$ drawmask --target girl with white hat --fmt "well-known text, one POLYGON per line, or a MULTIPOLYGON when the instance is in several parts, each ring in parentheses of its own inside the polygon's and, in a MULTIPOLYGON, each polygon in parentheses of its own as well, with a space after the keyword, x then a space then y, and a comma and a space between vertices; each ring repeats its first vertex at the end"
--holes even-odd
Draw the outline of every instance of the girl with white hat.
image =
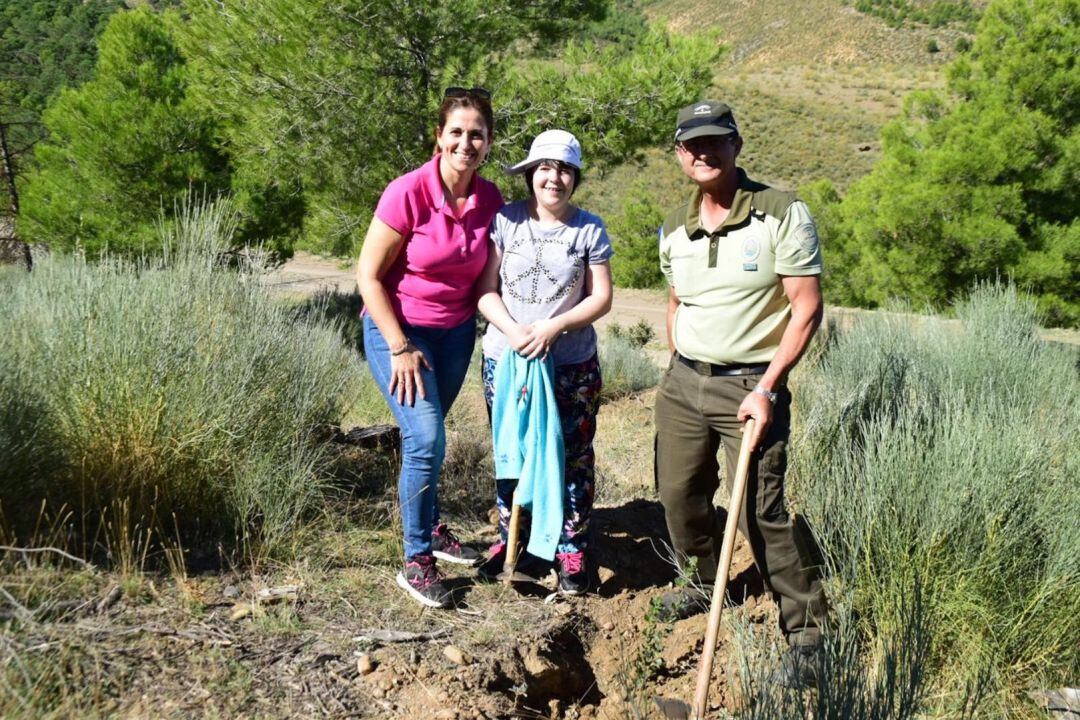
MULTIPOLYGON (((565 457, 562 531, 555 551, 560 593, 576 595, 588 590, 590 574, 585 561, 589 523, 594 495, 594 454, 592 445, 600 399, 601 377, 597 354, 597 335, 591 324, 611 309, 612 283, 608 261, 612 254, 611 243, 602 219, 570 203, 581 182, 581 145, 570 132, 551 129, 536 136, 526 159, 505 171, 523 175, 530 198, 505 205, 492 220, 490 236, 493 245, 479 283, 479 309, 490 322, 483 339, 483 381, 489 410, 493 402, 495 366, 503 353, 509 350, 527 358, 550 356, 554 366, 554 393, 562 429, 565 457)), ((515 480, 496 479, 501 541, 493 545, 480 573, 491 576, 502 570, 515 480)))

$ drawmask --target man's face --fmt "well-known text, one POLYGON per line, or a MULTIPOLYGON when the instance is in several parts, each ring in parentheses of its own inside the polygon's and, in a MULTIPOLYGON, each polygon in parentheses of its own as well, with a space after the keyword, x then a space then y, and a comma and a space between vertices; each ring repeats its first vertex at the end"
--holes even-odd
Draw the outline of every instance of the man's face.
POLYGON ((676 153, 683 172, 698 184, 709 184, 728 174, 735 174, 735 161, 742 146, 741 138, 734 134, 726 135, 708 135, 676 143, 676 153))

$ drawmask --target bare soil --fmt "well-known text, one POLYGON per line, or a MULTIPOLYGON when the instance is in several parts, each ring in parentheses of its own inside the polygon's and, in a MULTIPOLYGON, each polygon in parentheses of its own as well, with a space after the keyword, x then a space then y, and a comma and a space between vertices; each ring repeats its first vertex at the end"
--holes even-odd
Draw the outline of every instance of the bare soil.
MULTIPOLYGON (((27 615, 0 625, 5 664, 56 677, 55 716, 274 718, 278 717, 525 718, 603 718, 656 717, 653 696, 690 700, 705 629, 705 615, 670 624, 650 620, 649 607, 676 577, 662 549, 666 540, 662 509, 653 501, 636 500, 595 510, 593 554, 600 582, 595 594, 569 599, 553 596, 554 574, 539 583, 511 587, 477 583, 472 570, 447 568, 457 607, 449 611, 426 610, 409 601, 393 582, 393 568, 354 560, 318 570, 300 566, 240 574, 219 570, 192 577, 147 575, 126 581, 96 570, 77 571, 59 584, 80 600, 42 599, 27 615), (256 600, 259 589, 285 583, 301 586, 296 597, 264 606, 256 600), (392 642, 370 637, 384 631, 427 634, 414 641, 392 642)), ((736 547, 729 612, 774 627, 777 618, 741 538, 736 547)), ((713 707, 733 709, 739 700, 729 636, 722 631, 710 695, 713 707)), ((51 583, 44 575, 59 570, 11 568, 0 577, 17 595, 25 582, 51 583)), ((493 537, 490 526, 473 533, 481 543, 493 537)), ((356 558, 365 558, 371 550, 358 546, 356 558)))

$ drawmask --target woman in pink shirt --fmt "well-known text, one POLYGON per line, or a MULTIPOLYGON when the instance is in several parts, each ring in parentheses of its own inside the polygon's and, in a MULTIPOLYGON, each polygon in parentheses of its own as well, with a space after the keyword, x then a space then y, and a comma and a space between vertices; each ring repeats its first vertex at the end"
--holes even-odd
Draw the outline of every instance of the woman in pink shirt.
POLYGON ((488 226, 504 202, 496 186, 476 174, 491 147, 493 116, 488 92, 480 88, 448 88, 439 109, 435 156, 425 165, 392 181, 383 192, 362 246, 358 266, 358 283, 364 306, 364 344, 368 364, 402 431, 402 464, 399 480, 399 498, 404 534, 405 565, 396 582, 416 600, 430 607, 447 607, 450 597, 436 569, 436 558, 471 565, 479 558, 474 550, 462 546, 438 516, 437 485, 445 451, 445 418, 465 378, 475 341, 476 282, 488 257, 488 226))

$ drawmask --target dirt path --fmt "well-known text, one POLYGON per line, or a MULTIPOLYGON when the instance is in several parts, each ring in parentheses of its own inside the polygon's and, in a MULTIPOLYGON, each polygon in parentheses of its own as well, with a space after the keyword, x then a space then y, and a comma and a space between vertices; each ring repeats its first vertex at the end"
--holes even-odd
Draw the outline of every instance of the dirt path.
MULTIPOLYGON (((328 290, 344 293, 354 292, 356 287, 353 264, 340 260, 324 258, 299 251, 293 258, 267 276, 266 284, 277 291, 306 295, 328 290)), ((666 301, 664 291, 615 288, 612 311, 596 324, 602 328, 615 321, 623 325, 632 325, 643 319, 653 327, 658 337, 662 337, 665 319, 666 301)))
MULTIPOLYGON (((356 290, 353 264, 337 259, 328 259, 298 251, 292 259, 268 275, 266 283, 275 289, 284 292, 309 295, 325 289, 347 294, 356 290)), ((644 319, 652 326, 658 340, 655 344, 659 347, 665 331, 666 290, 631 289, 615 287, 611 312, 596 323, 602 329, 615 322, 628 327, 644 319)), ((838 327, 849 327, 857 316, 871 311, 860 309, 828 306, 826 310, 826 320, 834 319, 838 327)), ((1080 346, 1080 331, 1057 328, 1041 330, 1040 335, 1044 340, 1080 346)))

